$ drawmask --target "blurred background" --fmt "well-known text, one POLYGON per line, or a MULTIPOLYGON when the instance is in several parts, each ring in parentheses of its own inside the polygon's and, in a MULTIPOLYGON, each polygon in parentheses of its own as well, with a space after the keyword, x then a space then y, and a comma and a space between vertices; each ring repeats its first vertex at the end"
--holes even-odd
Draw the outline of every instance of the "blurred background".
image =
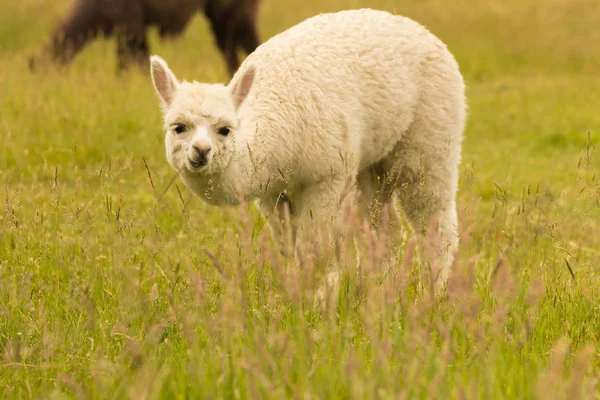
MULTIPOLYGON (((542 3, 530 0, 478 1, 474 0, 340 1, 288 0, 284 3, 265 0, 260 2, 257 24, 262 41, 314 14, 348 8, 373 7, 404 15, 419 21, 445 42, 456 57, 467 82, 470 113, 465 145, 465 169, 481 167, 481 191, 490 190, 489 182, 506 174, 523 183, 533 178, 554 178, 576 163, 578 152, 586 143, 588 132, 598 128, 600 115, 597 111, 600 57, 597 45, 600 41, 600 3, 594 0, 549 0, 542 3)), ((28 58, 42 50, 60 21, 68 14, 73 1, 7 0, 0 15, 0 105, 5 137, 0 167, 21 181, 46 172, 34 168, 44 161, 52 164, 61 161, 61 152, 70 152, 75 145, 86 155, 84 162, 98 161, 110 154, 114 158, 145 154, 160 168, 164 167, 160 155, 161 125, 147 71, 134 68, 119 77, 116 73, 116 40, 111 38, 92 41, 66 69, 50 69, 34 74, 28 72, 28 58), (21 166, 21 153, 30 148, 29 161, 21 166)), ((190 80, 228 82, 227 70, 206 17, 199 11, 180 38, 160 41, 156 28, 149 28, 149 51, 165 57, 179 77, 190 80)))

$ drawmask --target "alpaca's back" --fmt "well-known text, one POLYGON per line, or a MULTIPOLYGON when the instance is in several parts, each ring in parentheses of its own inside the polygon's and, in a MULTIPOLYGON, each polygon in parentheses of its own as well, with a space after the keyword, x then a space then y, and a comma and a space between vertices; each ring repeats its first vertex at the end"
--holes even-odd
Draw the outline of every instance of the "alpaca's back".
MULTIPOLYGON (((248 110, 247 122, 265 127, 265 140, 288 144, 286 148, 298 150, 288 156, 299 158, 297 165, 307 165, 305 161, 313 156, 317 164, 322 157, 339 153, 334 148, 359 158, 359 169, 370 165, 382 158, 390 148, 390 143, 399 142, 414 119, 417 107, 427 80, 435 79, 436 70, 444 70, 440 75, 451 76, 454 81, 447 89, 455 91, 454 84, 463 84, 455 61, 443 44, 423 27, 412 20, 380 11, 364 9, 320 15, 307 20, 272 38, 259 47, 240 67, 241 72, 251 64, 257 67, 257 79, 241 114, 243 120, 244 110, 248 110)), ((441 102, 447 97, 442 79, 437 86, 441 102)))

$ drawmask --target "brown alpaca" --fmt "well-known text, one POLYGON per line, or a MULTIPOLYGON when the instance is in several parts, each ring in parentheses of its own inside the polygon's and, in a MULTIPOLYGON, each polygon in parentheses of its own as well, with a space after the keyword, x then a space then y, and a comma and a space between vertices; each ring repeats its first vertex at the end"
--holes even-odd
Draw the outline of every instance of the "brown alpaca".
MULTIPOLYGON (((133 61, 143 67, 148 64, 149 51, 146 31, 148 27, 157 26, 161 37, 175 37, 181 35, 194 14, 202 10, 209 20, 217 44, 225 59, 230 76, 238 69, 239 63, 237 51, 242 50, 249 55, 260 43, 256 23, 259 0, 77 0, 66 18, 53 34, 51 41, 45 52, 55 61, 64 64, 68 64, 86 44, 100 35, 109 36, 115 34, 117 39, 118 70, 126 69, 133 61)), ((35 61, 32 57, 29 65, 33 69, 35 61)))

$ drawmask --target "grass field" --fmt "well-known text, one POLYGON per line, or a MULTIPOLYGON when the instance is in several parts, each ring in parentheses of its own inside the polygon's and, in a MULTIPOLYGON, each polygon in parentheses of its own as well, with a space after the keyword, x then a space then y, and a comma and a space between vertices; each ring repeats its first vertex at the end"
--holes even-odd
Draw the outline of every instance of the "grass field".
MULTIPOLYGON (((337 296, 333 289, 321 304, 313 300, 325 268, 319 261, 298 267, 277 256, 260 219, 252 208, 217 209, 194 198, 179 181, 159 200, 172 172, 165 159, 161 116, 148 72, 135 69, 117 77, 113 41, 94 42, 69 69, 33 74, 27 70, 27 57, 44 45, 52 28, 68 7, 70 1, 7 0, 0 14, 0 390, 3 398, 403 398, 568 399, 600 398, 600 154, 594 151, 600 141, 600 3, 596 0, 507 0, 500 2, 477 0, 307 0, 263 0, 259 26, 265 39, 318 12, 368 6, 393 11, 419 20, 444 41, 457 58, 468 85, 469 120, 465 136, 459 198, 462 243, 446 299, 434 299, 420 286, 424 273, 410 247, 390 254, 373 232, 367 232, 362 265, 357 271, 351 249, 340 252, 346 267, 337 296)), ((199 14, 180 41, 160 42, 152 31, 151 49, 165 58, 180 78, 224 82, 226 70, 203 17, 199 14)))

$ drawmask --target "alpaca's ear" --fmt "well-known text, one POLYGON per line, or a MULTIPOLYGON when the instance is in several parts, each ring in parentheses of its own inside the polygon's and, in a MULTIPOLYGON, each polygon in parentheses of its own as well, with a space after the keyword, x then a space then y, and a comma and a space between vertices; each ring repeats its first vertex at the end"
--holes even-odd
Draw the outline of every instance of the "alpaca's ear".
POLYGON ((157 56, 151 56, 150 60, 151 64, 151 76, 156 91, 162 101, 164 107, 168 108, 172 102, 174 94, 177 89, 179 84, 175 76, 169 68, 166 62, 161 58, 157 56))
POLYGON ((239 107, 247 97, 252 87, 256 73, 255 67, 250 65, 243 74, 234 85, 231 90, 231 94, 233 98, 235 109, 237 110, 239 107))

